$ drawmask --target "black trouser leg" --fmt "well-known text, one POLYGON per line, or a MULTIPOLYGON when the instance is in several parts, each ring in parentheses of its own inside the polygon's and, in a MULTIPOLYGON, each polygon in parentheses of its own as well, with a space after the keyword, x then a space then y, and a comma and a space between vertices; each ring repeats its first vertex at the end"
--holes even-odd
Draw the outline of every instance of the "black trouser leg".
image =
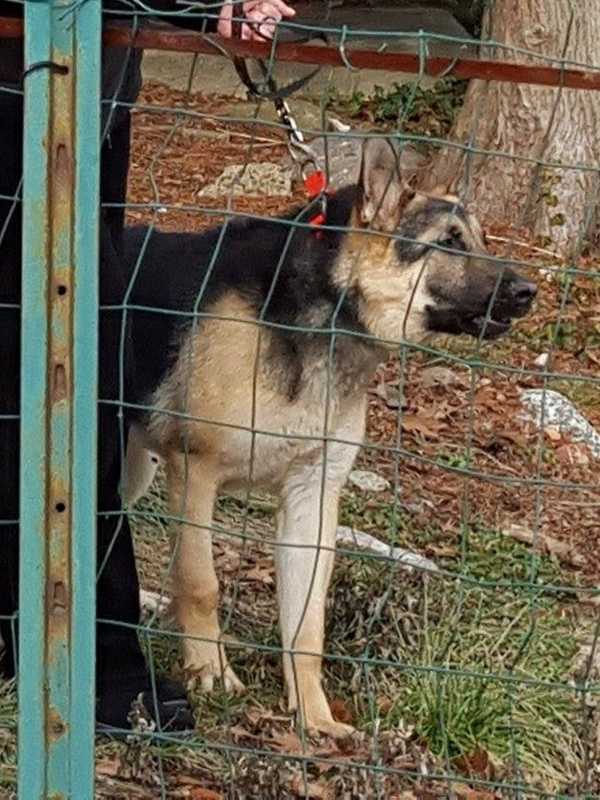
MULTIPOLYGON (((139 588, 132 541, 127 515, 121 513, 119 489, 127 432, 126 416, 121 416, 118 402, 120 398, 120 358, 124 357, 123 378, 132 366, 128 332, 122 329, 122 313, 118 311, 100 311, 100 335, 98 433, 98 556, 97 613, 99 619, 132 624, 139 623, 139 588)), ((113 695, 115 690, 118 695, 147 684, 146 664, 142 655, 136 631, 132 628, 99 621, 97 631, 97 672, 98 694, 101 699, 113 695)), ((100 305, 119 303, 123 295, 121 266, 104 218, 101 242, 100 305)), ((103 707, 101 701, 102 718, 114 717, 113 711, 103 707)))
POLYGON ((135 378, 135 368, 129 326, 121 310, 108 310, 101 307, 122 304, 126 287, 121 257, 123 228, 130 141, 130 118, 128 113, 104 143, 101 179, 102 199, 108 206, 103 209, 101 222, 99 395, 98 424, 99 483, 98 488, 98 564, 99 570, 97 598, 97 659, 98 719, 106 723, 123 726, 132 698, 145 690, 145 703, 162 724, 178 728, 192 727, 193 723, 182 685, 162 680, 157 687, 158 708, 155 708, 147 669, 133 625, 139 622, 139 586, 128 518, 122 511, 119 491, 128 429, 128 413, 119 404, 126 392, 132 392, 135 378))
POLYGON ((16 668, 16 624, 9 618, 16 613, 18 598, 18 536, 19 446, 19 421, 14 418, 19 412, 20 350, 20 311, 15 307, 20 303, 21 259, 20 233, 21 223, 21 204, 11 199, 17 193, 22 171, 22 104, 20 96, 0 92, 0 150, 3 165, 0 169, 0 259, 0 519, 0 631, 4 644, 4 655, 0 665, 5 674, 12 675, 16 668))
MULTIPOLYGON (((116 405, 100 403, 98 419, 98 565, 97 604, 99 620, 113 620, 116 624, 99 622, 97 626, 97 687, 99 720, 114 725, 125 726, 132 699, 149 688, 149 677, 135 629, 117 623, 137 624, 139 620, 139 588, 128 518, 121 514, 119 487, 127 429, 116 405)), ((0 406, 0 617, 11 617, 18 607, 18 524, 19 468, 19 422, 14 418, 19 412, 20 344, 20 311, 9 306, 20 304, 21 260, 21 208, 8 198, 17 193, 22 170, 22 104, 19 96, 0 93, 0 153, 3 165, 0 173, 0 221, 0 339, 1 343, 0 406)), ((121 312, 102 312, 100 321, 99 393, 103 400, 120 400, 120 360, 123 355, 123 381, 130 385, 133 380, 133 363, 128 333, 122 330, 121 312)), ((123 209, 113 209, 103 216, 101 235, 100 294, 102 304, 122 301, 124 287, 119 253, 123 220, 123 209)), ((124 202, 129 151, 129 117, 123 126, 112 135, 103 152, 101 185, 108 202, 124 202)), ((181 685, 165 682, 158 686, 159 705, 156 709, 146 693, 146 704, 163 723, 178 727, 189 727, 192 722, 181 685)), ((16 628, 9 619, 0 620, 0 631, 6 647, 2 667, 8 675, 14 672, 16 659, 13 644, 16 628)))
MULTIPOLYGON (((100 311, 100 327, 98 435, 98 569, 97 615, 99 619, 134 624, 139 623, 139 587, 129 523, 126 515, 122 514, 119 487, 127 434, 127 416, 121 416, 119 406, 102 401, 119 401, 121 376, 120 361, 123 355, 123 378, 128 382, 132 378, 133 368, 128 332, 122 329, 123 320, 121 311, 100 311)), ((146 667, 135 629, 99 622, 97 632, 97 682, 103 717, 114 717, 114 711, 106 708, 102 699, 112 695, 118 686, 118 695, 147 682, 146 667)), ((101 220, 100 306, 122 303, 125 287, 120 257, 124 210, 109 207, 103 210, 101 220)), ((125 198, 129 155, 129 114, 105 142, 102 153, 101 194, 104 203, 123 203, 125 198)))

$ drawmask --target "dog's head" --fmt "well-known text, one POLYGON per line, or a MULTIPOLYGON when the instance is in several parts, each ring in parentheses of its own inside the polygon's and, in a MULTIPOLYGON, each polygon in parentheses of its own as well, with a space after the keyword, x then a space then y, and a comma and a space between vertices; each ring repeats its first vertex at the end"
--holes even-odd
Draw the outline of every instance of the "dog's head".
POLYGON ((486 247, 480 226, 475 217, 466 211, 458 198, 440 191, 425 195, 410 190, 401 171, 398 153, 390 141, 382 138, 368 139, 364 147, 356 205, 352 217, 352 226, 366 231, 349 235, 338 263, 337 283, 353 290, 357 298, 361 320, 369 332, 388 342, 403 340, 419 341, 431 333, 466 333, 487 339, 494 338, 509 330, 512 319, 527 314, 536 293, 536 286, 517 274, 505 264, 486 257, 486 247))

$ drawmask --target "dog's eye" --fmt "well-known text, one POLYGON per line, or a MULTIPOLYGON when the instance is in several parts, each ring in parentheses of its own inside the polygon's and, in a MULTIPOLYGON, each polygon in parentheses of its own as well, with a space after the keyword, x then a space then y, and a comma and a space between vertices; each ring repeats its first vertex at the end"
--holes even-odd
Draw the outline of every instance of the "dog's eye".
POLYGON ((457 229, 451 229, 450 231, 437 241, 437 244, 445 248, 452 249, 464 249, 464 244, 461 232, 457 229))

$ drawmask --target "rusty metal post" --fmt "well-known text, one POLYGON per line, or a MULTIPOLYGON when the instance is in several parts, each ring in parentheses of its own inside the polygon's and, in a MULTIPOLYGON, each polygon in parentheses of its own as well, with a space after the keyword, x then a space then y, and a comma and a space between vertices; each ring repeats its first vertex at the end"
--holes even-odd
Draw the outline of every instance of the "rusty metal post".
POLYGON ((93 798, 95 604, 96 430, 97 367, 99 163, 100 0, 89 0, 78 7, 67 0, 42 0, 25 4, 25 115, 24 148, 20 534, 21 538, 19 657, 19 799, 72 798, 93 798))

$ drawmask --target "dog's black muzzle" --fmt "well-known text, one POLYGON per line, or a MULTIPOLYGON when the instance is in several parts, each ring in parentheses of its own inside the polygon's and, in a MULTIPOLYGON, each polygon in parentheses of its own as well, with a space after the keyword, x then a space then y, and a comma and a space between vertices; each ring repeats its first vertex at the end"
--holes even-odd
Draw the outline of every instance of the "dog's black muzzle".
POLYGON ((499 287, 486 294, 478 303, 474 303, 473 292, 469 292, 461 307, 454 307, 446 302, 438 306, 429 306, 427 309, 429 329, 434 332, 457 334, 465 333, 482 339, 493 339, 507 332, 510 328, 512 319, 523 317, 530 309, 537 292, 537 285, 509 271, 503 278, 499 287), (478 306, 477 312, 473 313, 473 306, 478 306))

